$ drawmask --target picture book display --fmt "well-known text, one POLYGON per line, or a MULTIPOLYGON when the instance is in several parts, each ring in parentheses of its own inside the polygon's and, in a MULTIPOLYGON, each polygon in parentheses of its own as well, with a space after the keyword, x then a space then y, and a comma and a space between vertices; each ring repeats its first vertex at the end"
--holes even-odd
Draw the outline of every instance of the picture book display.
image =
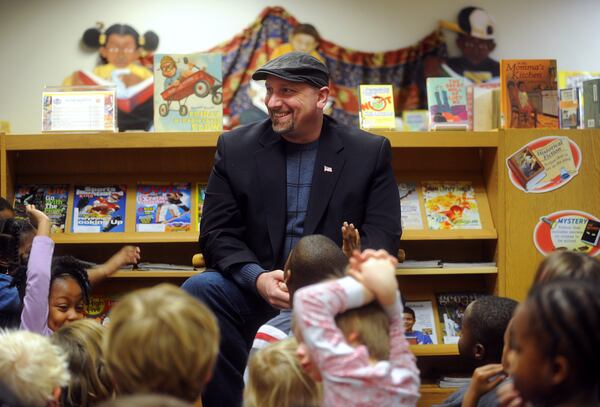
POLYGON ((155 131, 161 132, 170 131, 220 131, 223 127, 223 83, 221 55, 214 53, 195 53, 191 54, 154 54, 155 81, 154 92, 154 121, 155 131))
POLYGON ((386 84, 380 85, 359 85, 360 110, 359 113, 360 129, 395 129, 395 113, 394 106, 393 89, 392 85, 386 84))
POLYGON ((500 84, 496 82, 493 83, 485 83, 470 85, 467 86, 467 103, 469 123, 468 130, 479 131, 485 131, 500 128, 500 84))
POLYGON ((583 82, 583 122, 585 128, 600 128, 600 101, 599 97, 600 79, 592 79, 583 82))
POLYGON ((427 131, 429 128, 429 114, 428 110, 403 110, 402 115, 403 131, 427 131))
POLYGON ((149 184, 138 184, 136 196, 136 231, 141 232, 170 232, 191 231, 191 183, 157 184, 149 184))
POLYGON ((427 94, 429 117, 429 128, 432 130, 468 130, 467 92, 463 79, 453 78, 427 78, 427 94))
POLYGON ((470 181, 423 181, 421 184, 428 226, 430 230, 474 229, 482 229, 478 207, 473 186, 470 181))
POLYGON ((459 292, 452 292, 448 293, 435 293, 438 310, 439 319, 442 329, 442 333, 443 343, 448 344, 454 344, 458 343, 462 326, 462 323, 465 310, 469 304, 479 298, 485 296, 479 293, 459 292))
POLYGON ((68 185, 23 185, 16 187, 15 192, 14 207, 17 219, 28 219, 26 212, 26 205, 31 204, 46 214, 52 222, 51 233, 64 233, 67 210, 68 192, 68 185))
POLYGON ((401 224, 403 230, 416 229, 423 229, 423 225, 420 204, 417 187, 417 183, 414 181, 408 181, 406 182, 402 182, 398 184, 398 189, 400 198, 401 210, 401 224))
POLYGON ((100 295, 91 295, 85 309, 85 314, 87 318, 90 318, 95 320, 104 326, 108 326, 110 323, 110 318, 109 314, 112 309, 118 302, 118 298, 114 296, 100 295))
POLYGON ((436 325, 433 309, 432 301, 406 301, 404 313, 405 336, 410 344, 438 344, 436 325), (406 307, 410 308, 415 314, 413 319, 411 314, 406 312, 406 307), (410 323, 412 318, 412 326, 410 323))
POLYGON ((568 88, 564 89, 560 89, 559 94, 560 124, 560 128, 567 129, 575 129, 579 127, 580 117, 580 110, 579 93, 577 88, 568 88))
POLYGON ((196 187, 197 187, 196 192, 197 190, 197 230, 199 233, 200 229, 200 225, 205 198, 205 194, 207 186, 206 184, 197 184, 196 187))
POLYGON ((87 186, 75 185, 74 190, 73 215, 72 222, 72 232, 77 233, 87 233, 124 232, 125 228, 126 210, 125 212, 127 187, 126 185, 95 186, 87 186))
POLYGON ((504 128, 559 128, 559 116, 558 99, 557 70, 556 60, 501 60, 500 70, 502 94, 501 109, 503 124, 504 128))

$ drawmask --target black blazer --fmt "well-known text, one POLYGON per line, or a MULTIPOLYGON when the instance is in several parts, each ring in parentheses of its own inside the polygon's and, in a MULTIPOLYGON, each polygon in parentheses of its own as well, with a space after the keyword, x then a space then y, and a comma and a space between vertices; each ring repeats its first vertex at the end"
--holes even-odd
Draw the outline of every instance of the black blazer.
MULTIPOLYGON (((267 270, 282 269, 286 259, 282 258, 286 217, 286 166, 285 141, 272 131, 270 119, 221 134, 218 140, 213 169, 208 182, 201 221, 200 247, 209 268, 224 271, 234 264, 252 262, 257 263, 267 270)), ((395 255, 399 247, 401 230, 399 194, 391 165, 391 149, 389 140, 339 123, 325 115, 317 153, 303 235, 324 234, 341 245, 341 227, 344 220, 353 223, 360 231, 362 248, 382 248, 395 255)))

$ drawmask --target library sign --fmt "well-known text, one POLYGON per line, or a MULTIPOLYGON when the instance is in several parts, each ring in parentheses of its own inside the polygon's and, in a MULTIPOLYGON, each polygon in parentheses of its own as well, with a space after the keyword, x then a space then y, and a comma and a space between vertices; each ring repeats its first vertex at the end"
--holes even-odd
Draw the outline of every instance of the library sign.
POLYGON ((599 243, 600 233, 600 220, 596 217, 588 213, 576 210, 563 210, 546 215, 541 217, 534 230, 533 237, 534 243, 538 251, 544 255, 547 255, 556 250, 568 250, 587 254, 591 256, 596 256, 600 251, 599 243))
POLYGON ((533 140, 508 157, 506 161, 508 169, 509 178, 515 187, 525 192, 540 193, 551 191, 564 185, 577 175, 581 164, 582 154, 577 144, 565 136, 548 136, 533 140))

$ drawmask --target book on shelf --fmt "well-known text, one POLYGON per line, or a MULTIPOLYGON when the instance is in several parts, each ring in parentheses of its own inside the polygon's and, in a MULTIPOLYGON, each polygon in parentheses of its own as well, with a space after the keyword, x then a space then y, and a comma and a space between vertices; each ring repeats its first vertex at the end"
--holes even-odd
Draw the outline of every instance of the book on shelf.
POLYGON ((205 198, 205 196, 207 185, 202 183, 198 183, 196 186, 197 196, 197 214, 196 219, 197 232, 201 231, 200 230, 200 226, 202 214, 205 198))
POLYGON ((405 260, 398 264, 396 268, 401 269, 424 268, 442 268, 442 260, 405 260))
POLYGON ((535 186, 543 179, 545 178, 546 174, 544 166, 540 160, 531 150, 527 145, 520 150, 508 157, 507 163, 512 174, 513 174, 525 191, 531 190, 535 186))
POLYGON ((501 105, 501 113, 504 128, 559 128, 558 115, 559 115, 558 102, 557 68, 556 60, 547 59, 545 60, 501 60, 500 69, 502 96, 501 105))
POLYGON ((364 85, 359 85, 359 99, 360 103, 359 118, 360 128, 368 130, 371 129, 395 129, 396 124, 395 117, 393 88, 391 84, 366 84, 364 85))
POLYGON ((577 88, 567 88, 559 90, 560 128, 565 129, 575 129, 579 127, 580 120, 579 99, 579 92, 577 88))
POLYGON ((400 198, 401 212, 401 224, 403 230, 419 229, 423 229, 423 224, 421 212, 420 203, 417 186, 417 182, 413 181, 406 181, 398 184, 398 189, 400 198))
POLYGON ((126 212, 126 199, 127 185, 97 185, 93 186, 75 185, 74 190, 73 212, 72 225, 71 229, 73 233, 105 233, 124 232, 125 228, 126 212))
POLYGON ((497 81, 490 83, 486 83, 467 85, 467 104, 469 123, 469 130, 478 131, 486 131, 499 128, 500 122, 500 85, 497 81))
POLYGON ((482 229, 478 207, 473 186, 470 181, 422 181, 422 189, 427 221, 430 230, 478 229, 482 229))
POLYGON ((443 376, 439 380, 438 384, 440 388, 458 388, 463 387, 469 385, 471 381, 471 377, 443 376))
POLYGON ((68 185, 20 185, 15 188, 15 196, 14 203, 15 215, 17 219, 28 219, 26 211, 26 205, 31 204, 46 214, 52 223, 51 228, 51 233, 64 233, 66 220, 68 196, 68 185))
POLYGON ((134 266, 131 270, 149 271, 147 270, 176 271, 193 271, 194 267, 190 265, 179 265, 175 264, 159 263, 141 262, 134 266))
POLYGON ((578 124, 579 128, 586 128, 583 120, 584 114, 583 86, 583 82, 587 80, 600 78, 600 72, 580 71, 559 71, 558 76, 558 85, 559 89, 572 88, 576 88, 579 100, 579 113, 578 111, 579 120, 578 124))
POLYGON ((600 79, 591 79, 583 82, 583 88, 582 92, 583 96, 583 122, 585 128, 600 128, 600 101, 599 97, 600 79))
POLYGON ((404 314, 405 320, 405 336, 410 344, 438 344, 437 333, 432 301, 415 301, 407 300, 405 304, 405 310, 404 314), (412 315, 406 313, 406 307, 408 307, 415 313, 413 321, 415 323, 410 327, 410 331, 408 331, 409 327, 406 318, 412 315))
POLYGON ((85 316, 95 320, 104 326, 108 326, 110 323, 110 312, 119 300, 118 296, 100 295, 92 294, 89 299, 88 303, 85 308, 85 316))
POLYGON ((428 131, 429 127, 429 114, 428 110, 420 109, 422 110, 403 110, 402 115, 403 131, 428 131))
POLYGON ((429 126, 430 130, 467 130, 469 122, 468 117, 466 88, 463 80, 456 78, 428 78, 426 83, 429 117, 429 126))
POLYGON ((137 185, 136 200, 136 231, 141 232, 172 232, 191 231, 191 206, 190 202, 191 192, 191 183, 141 183, 137 185))
POLYGON ((214 53, 193 53, 189 54, 154 54, 155 83, 154 92, 154 121, 155 131, 163 132, 176 131, 221 131, 223 124, 223 85, 221 55, 214 53))
POLYGON ((437 304, 439 320, 442 328, 442 335, 444 344, 454 344, 458 343, 462 326, 462 322, 465 310, 470 303, 484 296, 483 294, 471 292, 449 292, 447 293, 436 293, 435 295, 437 304))

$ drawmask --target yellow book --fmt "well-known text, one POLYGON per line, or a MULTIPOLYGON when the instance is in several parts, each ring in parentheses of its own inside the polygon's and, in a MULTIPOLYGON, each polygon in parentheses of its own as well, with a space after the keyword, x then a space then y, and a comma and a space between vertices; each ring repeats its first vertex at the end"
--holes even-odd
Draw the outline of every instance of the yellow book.
POLYGON ((393 88, 391 84, 383 85, 359 85, 359 91, 360 103, 359 120, 361 129, 395 129, 395 113, 393 95, 393 88))

